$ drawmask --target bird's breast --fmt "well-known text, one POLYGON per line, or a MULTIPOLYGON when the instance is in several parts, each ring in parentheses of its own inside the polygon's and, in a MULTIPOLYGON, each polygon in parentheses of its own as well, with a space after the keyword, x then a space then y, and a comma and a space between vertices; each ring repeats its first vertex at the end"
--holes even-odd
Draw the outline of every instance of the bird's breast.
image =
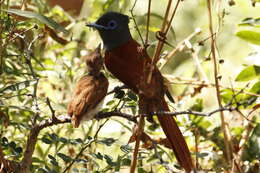
POLYGON ((106 51, 105 56, 105 63, 106 67, 114 76, 120 80, 134 91, 137 93, 138 91, 138 85, 140 82, 140 78, 143 72, 144 64, 144 58, 148 58, 146 57, 142 57, 142 54, 137 50, 141 47, 140 46, 135 40, 129 40, 128 42, 116 48, 109 51, 106 51))

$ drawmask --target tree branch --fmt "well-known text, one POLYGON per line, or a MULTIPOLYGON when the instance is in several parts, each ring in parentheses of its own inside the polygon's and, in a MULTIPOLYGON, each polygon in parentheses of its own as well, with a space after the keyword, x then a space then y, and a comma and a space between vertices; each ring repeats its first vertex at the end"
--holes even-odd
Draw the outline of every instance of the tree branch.
POLYGON ((24 153, 23 158, 20 164, 21 166, 20 173, 24 173, 28 172, 30 166, 32 161, 32 156, 35 149, 35 147, 39 133, 42 129, 55 125, 67 123, 71 122, 70 118, 50 118, 52 119, 45 120, 36 125, 34 125, 32 129, 30 131, 26 144, 26 149, 24 153))
POLYGON ((100 113, 96 114, 95 119, 99 120, 101 119, 113 117, 113 116, 120 117, 124 118, 135 123, 137 123, 137 119, 136 119, 137 117, 132 115, 116 111, 111 111, 113 112, 98 112, 100 113))
MULTIPOLYGON (((26 144, 26 149, 24 153, 22 161, 20 163, 20 173, 26 173, 28 170, 30 166, 32 161, 32 157, 35 147, 37 140, 37 138, 41 130, 45 129, 44 128, 59 124, 70 123, 71 121, 70 117, 65 116, 61 117, 62 116, 59 117, 51 118, 43 121, 38 124, 33 126, 28 137, 26 144)), ((237 108, 227 107, 224 107, 211 111, 207 113, 199 112, 188 110, 184 111, 172 112, 167 112, 161 111, 157 112, 153 112, 149 114, 143 114, 143 116, 153 115, 160 116, 169 115, 174 116, 186 114, 191 114, 199 116, 211 116, 216 113, 218 112, 225 111, 229 111, 229 112, 237 110, 237 108)), ((114 116, 124 118, 128 120, 137 124, 137 116, 136 116, 129 114, 116 111, 111 111, 113 112, 99 112, 95 117, 95 119, 100 120, 100 119, 109 118, 114 116)), ((11 165, 11 167, 16 167, 17 169, 17 164, 14 163, 8 160, 4 160, 7 163, 11 165)), ((81 154, 93 141, 92 141, 85 146, 84 145, 82 152, 78 153, 81 154)), ((1 151, 0 153, 0 157, 2 161, 1 162, 3 163, 3 155, 1 151)), ((96 134, 95 137, 96 139, 96 134)))

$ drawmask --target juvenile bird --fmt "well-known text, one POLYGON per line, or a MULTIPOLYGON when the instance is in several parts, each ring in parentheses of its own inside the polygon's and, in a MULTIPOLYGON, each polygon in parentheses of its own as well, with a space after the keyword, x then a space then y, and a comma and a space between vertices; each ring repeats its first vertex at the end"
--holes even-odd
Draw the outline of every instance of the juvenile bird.
MULTIPOLYGON (((151 60, 145 50, 140 49, 140 44, 132 38, 128 25, 129 21, 129 17, 123 14, 115 12, 108 12, 103 15, 94 23, 87 24, 87 26, 97 29, 103 41, 105 49, 105 65, 109 71, 137 94, 139 95, 139 107, 142 112, 149 114, 153 112, 164 111, 169 111, 169 108, 165 100, 164 96, 167 90, 163 83, 163 78, 158 68, 154 67, 150 84, 146 82, 150 67, 153 65, 151 60)), ((158 119, 165 134, 175 154, 177 159, 186 172, 191 172, 194 168, 189 150, 184 138, 176 122, 172 116, 166 115, 160 115, 158 119)))
POLYGON ((100 45, 91 54, 87 56, 85 60, 87 68, 89 73, 85 75, 78 81, 74 90, 72 98, 67 108, 67 112, 69 116, 71 116, 72 125, 75 127, 78 127, 82 120, 88 120, 92 119, 99 110, 102 105, 103 100, 106 96, 109 83, 107 79, 101 71, 103 64, 103 60, 100 51, 100 45))

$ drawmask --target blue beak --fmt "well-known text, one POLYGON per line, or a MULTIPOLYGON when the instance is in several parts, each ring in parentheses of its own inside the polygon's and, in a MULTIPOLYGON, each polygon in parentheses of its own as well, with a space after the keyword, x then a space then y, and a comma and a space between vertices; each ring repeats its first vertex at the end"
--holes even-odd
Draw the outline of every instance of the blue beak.
POLYGON ((96 28, 94 29, 101 30, 107 30, 108 28, 104 26, 97 24, 95 22, 93 23, 86 24, 87 27, 96 28))

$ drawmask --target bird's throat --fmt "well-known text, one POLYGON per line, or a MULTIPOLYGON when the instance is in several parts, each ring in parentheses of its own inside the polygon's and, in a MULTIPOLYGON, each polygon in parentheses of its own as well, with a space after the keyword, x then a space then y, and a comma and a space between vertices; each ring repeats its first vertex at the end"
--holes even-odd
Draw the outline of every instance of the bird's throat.
POLYGON ((114 31, 108 32, 100 31, 100 35, 102 39, 104 46, 104 48, 108 51, 109 51, 115 48, 119 47, 127 42, 132 39, 131 33, 130 33, 129 29, 127 29, 117 32, 112 32, 114 31))

